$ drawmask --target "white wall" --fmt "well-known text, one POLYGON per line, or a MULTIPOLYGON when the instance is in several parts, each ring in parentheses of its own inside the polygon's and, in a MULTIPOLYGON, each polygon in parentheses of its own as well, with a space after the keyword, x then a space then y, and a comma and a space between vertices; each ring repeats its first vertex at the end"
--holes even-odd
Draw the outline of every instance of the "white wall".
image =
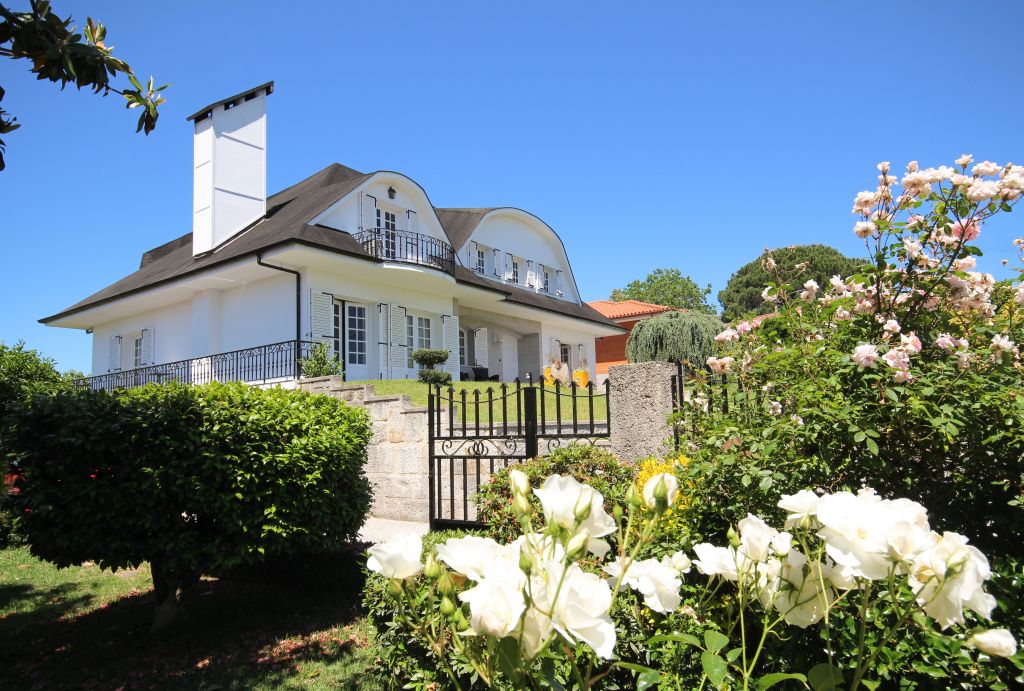
MULTIPOLYGON (((414 211, 416 215, 416 232, 448 242, 447 236, 437 219, 429 200, 418 185, 403 175, 392 173, 379 173, 345 198, 318 216, 313 222, 354 234, 361 229, 360 206, 362 195, 369 195, 375 198, 381 208, 403 213, 408 210, 414 211), (389 186, 396 191, 394 200, 388 197, 389 186)), ((407 228, 399 217, 398 229, 403 230, 407 228)))
MULTIPOLYGON (((192 306, 190 301, 177 304, 105 323, 95 327, 93 333, 92 364, 92 374, 103 374, 108 371, 111 336, 138 332, 146 328, 153 329, 154 360, 158 363, 171 362, 191 357, 192 306)), ((130 348, 130 344, 122 343, 122 349, 130 348)))
POLYGON ((582 345, 583 357, 586 361, 586 367, 593 378, 595 363, 595 337, 591 334, 559 326, 544 324, 542 328, 541 349, 542 362, 547 363, 551 348, 551 339, 556 339, 561 342, 570 344, 572 348, 572 368, 578 368, 582 365, 579 360, 580 345, 582 345))
POLYGON ((295 339, 295 277, 276 271, 276 275, 221 292, 219 349, 211 352, 223 352, 295 339))
MULTIPOLYGON (((535 219, 522 212, 512 210, 492 212, 483 219, 459 253, 463 265, 472 268, 476 266, 472 243, 477 242, 488 250, 500 249, 503 262, 507 252, 522 259, 518 287, 526 289, 527 268, 525 260, 534 261, 534 270, 538 270, 541 264, 549 268, 551 276, 550 295, 557 297, 556 270, 562 270, 563 299, 579 303, 579 295, 570 273, 567 258, 558 239, 551 230, 535 219)), ((484 277, 494 279, 492 271, 486 271, 484 277)))

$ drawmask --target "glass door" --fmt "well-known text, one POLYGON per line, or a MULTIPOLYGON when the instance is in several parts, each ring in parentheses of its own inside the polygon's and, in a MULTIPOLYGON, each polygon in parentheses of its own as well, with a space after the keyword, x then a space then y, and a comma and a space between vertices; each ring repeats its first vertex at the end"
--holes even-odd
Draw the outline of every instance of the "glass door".
POLYGON ((347 381, 360 381, 369 379, 367 306, 356 303, 345 303, 345 338, 344 342, 346 373, 347 381))

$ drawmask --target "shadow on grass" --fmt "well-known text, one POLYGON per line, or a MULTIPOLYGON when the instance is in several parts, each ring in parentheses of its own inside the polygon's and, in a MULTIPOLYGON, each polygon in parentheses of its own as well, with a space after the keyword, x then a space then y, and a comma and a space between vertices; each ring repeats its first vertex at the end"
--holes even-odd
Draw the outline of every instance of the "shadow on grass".
POLYGON ((148 634, 153 612, 151 592, 128 595, 76 616, 70 613, 90 598, 86 592, 68 598, 70 585, 38 590, 20 585, 0 590, 0 603, 20 599, 37 605, 33 611, 0 617, 0 688, 25 689, 48 688, 306 688, 310 686, 355 687, 362 681, 373 682, 365 673, 370 661, 366 626, 359 619, 362 546, 337 554, 269 563, 203 581, 189 595, 173 628, 156 638, 148 634))

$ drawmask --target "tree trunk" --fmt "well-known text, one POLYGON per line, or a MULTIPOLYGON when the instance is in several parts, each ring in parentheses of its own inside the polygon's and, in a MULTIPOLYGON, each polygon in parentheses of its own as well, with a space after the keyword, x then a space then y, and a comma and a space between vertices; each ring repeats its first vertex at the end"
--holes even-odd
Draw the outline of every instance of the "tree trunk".
POLYGON ((150 560, 150 566, 154 586, 155 604, 154 619, 152 623, 150 632, 156 634, 166 629, 177 617, 179 610, 180 600, 178 579, 168 573, 159 560, 150 560))

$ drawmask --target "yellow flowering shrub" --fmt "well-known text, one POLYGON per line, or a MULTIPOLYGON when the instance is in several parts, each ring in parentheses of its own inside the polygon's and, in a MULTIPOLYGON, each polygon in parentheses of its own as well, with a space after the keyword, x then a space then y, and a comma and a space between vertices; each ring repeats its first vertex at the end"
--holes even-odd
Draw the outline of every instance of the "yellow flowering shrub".
MULTIPOLYGON (((687 513, 692 500, 689 490, 691 489, 690 483, 681 482, 679 493, 672 507, 667 510, 659 523, 658 534, 662 543, 682 546, 689 543, 689 535, 687 513)), ((690 461, 684 454, 664 458, 650 458, 640 462, 637 467, 637 473, 634 480, 637 490, 641 493, 647 480, 656 475, 669 472, 679 478, 678 467, 688 465, 690 461)))

